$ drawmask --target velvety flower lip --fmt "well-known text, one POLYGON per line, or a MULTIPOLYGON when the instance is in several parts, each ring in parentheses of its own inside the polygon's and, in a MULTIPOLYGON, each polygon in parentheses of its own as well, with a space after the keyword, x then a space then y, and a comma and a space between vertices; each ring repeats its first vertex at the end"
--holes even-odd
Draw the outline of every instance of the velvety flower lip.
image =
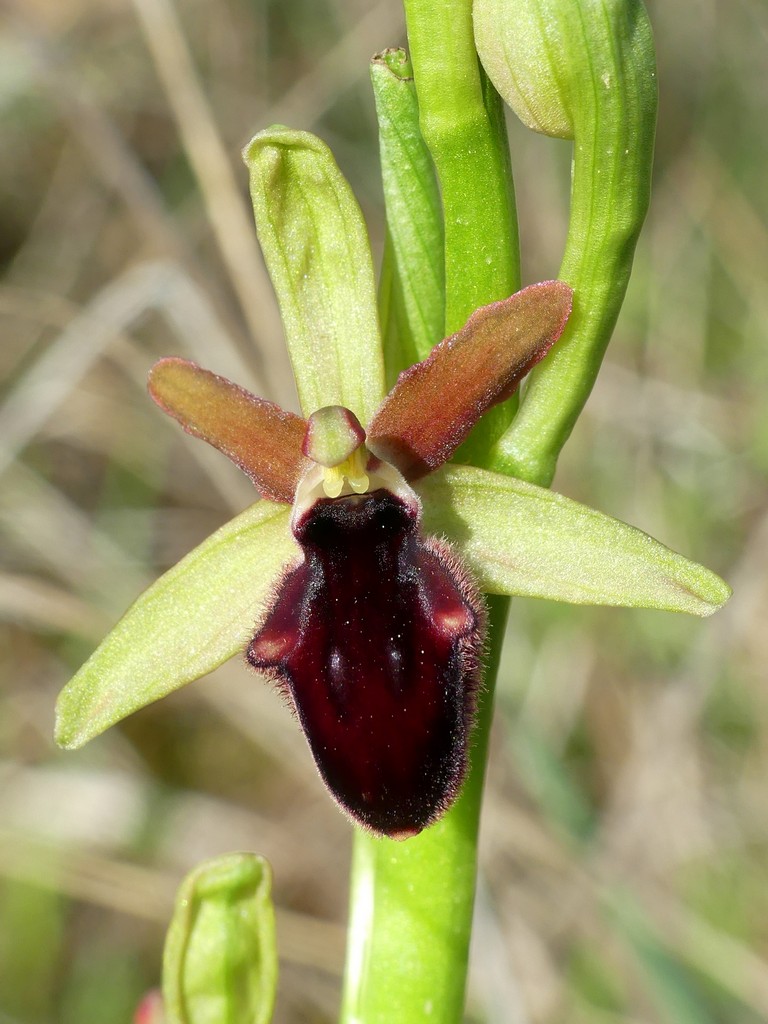
POLYGON ((246 651, 250 665, 271 675, 289 699, 309 743, 318 769, 336 801, 358 824, 393 838, 410 838, 439 817, 455 799, 466 773, 468 742, 474 720, 478 657, 484 629, 484 603, 459 559, 445 542, 420 534, 421 504, 379 487, 363 495, 319 499, 300 516, 293 530, 305 558, 283 578, 272 606, 246 651))

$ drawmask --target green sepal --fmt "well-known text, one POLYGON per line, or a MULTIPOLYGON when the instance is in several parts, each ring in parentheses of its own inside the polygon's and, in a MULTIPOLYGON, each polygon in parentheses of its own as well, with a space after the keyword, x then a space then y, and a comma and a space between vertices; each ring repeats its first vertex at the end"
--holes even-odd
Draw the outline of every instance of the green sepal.
POLYGON ((245 647, 259 615, 285 565, 301 556, 289 529, 290 509, 264 500, 255 504, 215 532, 144 592, 59 695, 56 714, 56 742, 64 748, 77 748, 124 717, 213 670, 245 647))
POLYGON ((360 207, 327 146, 310 133, 274 126, 256 135, 242 152, 249 170, 251 194, 258 235, 279 304, 301 406, 307 416, 323 406, 340 405, 352 410, 363 424, 367 423, 384 396, 384 371, 371 251, 360 207))
POLYGON ((370 71, 375 100, 379 132, 379 143, 388 237, 380 290, 387 379, 393 385, 399 372, 426 358, 444 334, 445 300, 444 237, 440 196, 432 161, 419 127, 419 107, 410 63, 403 49, 390 49, 372 59, 370 71))
POLYGON ((558 494, 520 480, 472 467, 447 466, 415 485, 424 502, 424 530, 445 535, 462 553, 481 588, 488 593, 529 596, 580 604, 654 608, 706 616, 717 610, 732 593, 727 584, 711 571, 677 553, 636 528, 558 494))
POLYGON ((221 856, 201 864, 188 875, 178 890, 174 914, 166 938, 163 962, 163 993, 167 1024, 269 1024, 274 1005, 278 971, 274 913, 271 897, 271 870, 265 858, 249 853, 236 853, 221 856))

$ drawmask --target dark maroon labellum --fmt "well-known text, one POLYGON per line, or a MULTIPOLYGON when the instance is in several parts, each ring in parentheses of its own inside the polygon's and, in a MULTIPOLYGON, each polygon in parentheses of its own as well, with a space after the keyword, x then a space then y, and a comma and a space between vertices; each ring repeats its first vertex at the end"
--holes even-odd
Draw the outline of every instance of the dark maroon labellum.
POLYGON ((477 658, 482 632, 482 602, 447 544, 420 536, 418 511, 386 489, 315 502, 294 525, 294 533, 304 552, 305 561, 286 575, 265 621, 248 648, 247 659, 256 668, 273 672, 290 696, 320 772, 337 801, 356 821, 379 833, 402 838, 416 834, 439 817, 456 796, 466 770, 468 736, 474 714, 477 658))

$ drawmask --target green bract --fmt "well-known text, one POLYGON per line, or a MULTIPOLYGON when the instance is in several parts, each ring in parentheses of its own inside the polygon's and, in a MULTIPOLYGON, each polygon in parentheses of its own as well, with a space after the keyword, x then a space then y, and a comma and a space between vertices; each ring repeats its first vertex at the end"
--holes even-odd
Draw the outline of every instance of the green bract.
POLYGON ((473 12, 477 48, 486 71, 505 100, 530 128, 573 140, 571 207, 567 241, 558 277, 575 288, 574 312, 567 332, 551 359, 533 373, 518 415, 494 451, 494 467, 543 485, 551 482, 559 452, 570 433, 594 383, 626 291, 635 248, 649 203, 657 102, 656 70, 652 33, 642 0, 519 0, 512 6, 505 0, 474 0, 473 12))
POLYGON ((277 979, 277 956, 273 907, 271 899, 271 872, 267 862, 255 854, 237 853, 217 857, 200 865, 190 873, 179 888, 174 914, 167 934, 163 962, 163 995, 166 1024, 267 1024, 272 1017, 277 979))
POLYGON ((443 259, 434 256, 442 253, 444 237, 439 192, 430 156, 419 129, 419 110, 411 65, 403 50, 389 50, 374 58, 370 66, 379 127, 380 157, 387 218, 387 241, 382 269, 380 301, 382 312, 382 328, 388 384, 392 385, 401 370, 427 356, 435 343, 444 333, 445 307, 445 276, 443 259))
MULTIPOLYGON (((305 414, 341 402, 358 413, 374 453, 381 444, 411 479, 434 470, 456 450, 477 417, 494 402, 504 399, 533 361, 541 357, 561 331, 570 305, 570 290, 556 281, 535 286, 475 312, 461 332, 437 347, 428 361, 405 373, 374 416, 383 394, 381 345, 377 329, 370 256, 359 211, 327 148, 307 134, 277 129, 259 134, 247 149, 261 240, 287 324, 291 357, 305 414), (487 379, 488 388, 477 388, 478 379, 487 379)), ((651 607, 707 615, 728 598, 729 588, 713 574, 618 521, 535 486, 467 466, 451 465, 419 481, 426 530, 446 536, 489 593, 546 597, 572 602, 651 607)), ((301 557, 290 532, 288 507, 265 499, 233 520, 174 567, 140 598, 60 695, 56 740, 76 747, 126 715, 207 672, 243 647, 283 571, 301 557)), ((168 359, 153 370, 152 395, 187 428, 225 451, 282 502, 288 501, 302 462, 297 419, 183 360, 168 359), (270 434, 269 444, 238 442, 251 425, 270 434)))

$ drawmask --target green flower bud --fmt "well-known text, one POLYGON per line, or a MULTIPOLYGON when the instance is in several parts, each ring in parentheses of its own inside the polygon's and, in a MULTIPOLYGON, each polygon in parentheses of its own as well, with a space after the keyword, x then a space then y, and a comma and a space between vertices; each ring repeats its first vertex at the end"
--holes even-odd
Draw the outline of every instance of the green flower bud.
POLYGON ((277 959, 273 908, 271 900, 271 872, 267 861, 254 854, 238 853, 217 857, 200 865, 187 876, 178 892, 175 911, 166 938, 163 969, 163 992, 167 1024, 267 1024, 273 1011, 277 973, 277 959))
POLYGON ((530 0, 511 5, 508 0, 475 0, 473 11, 475 38, 478 52, 486 72, 499 93, 526 126, 538 132, 560 138, 574 138, 572 107, 578 107, 578 92, 583 83, 589 84, 589 73, 584 74, 584 63, 590 59, 583 41, 579 2, 561 3, 557 0, 530 0))

